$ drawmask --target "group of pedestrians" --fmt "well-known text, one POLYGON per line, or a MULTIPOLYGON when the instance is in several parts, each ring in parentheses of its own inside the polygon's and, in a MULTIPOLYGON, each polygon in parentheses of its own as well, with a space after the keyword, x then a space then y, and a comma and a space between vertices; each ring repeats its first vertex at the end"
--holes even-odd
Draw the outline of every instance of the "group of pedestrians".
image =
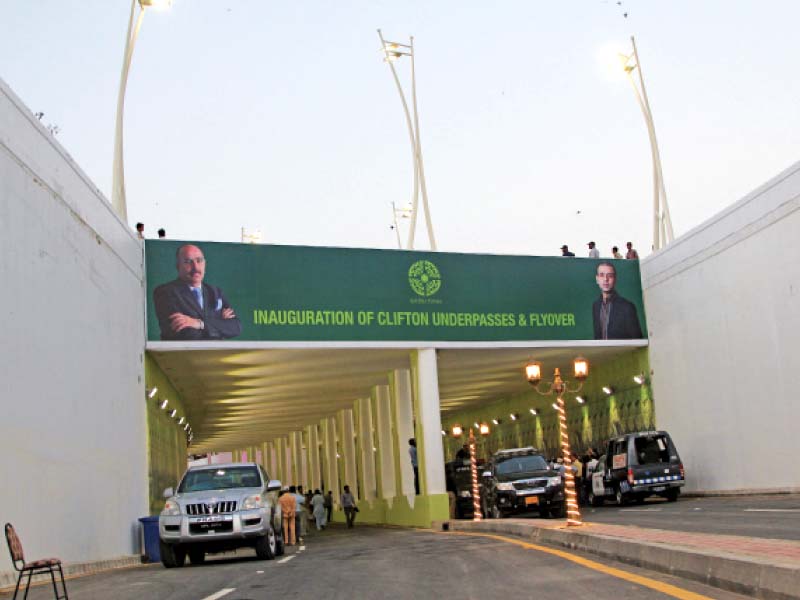
MULTIPOLYGON (((573 452, 571 455, 571 467, 575 483, 575 487, 579 504, 584 505, 588 503, 588 499, 592 484, 592 475, 596 468, 598 462, 599 456, 597 452, 594 448, 588 448, 584 454, 580 456, 573 452)), ((560 457, 551 462, 551 468, 560 472, 563 478, 566 474, 566 467, 563 459, 560 457)))
MULTIPOLYGON (((323 531, 331 520, 334 503, 333 492, 329 490, 325 494, 319 489, 303 491, 303 486, 296 486, 292 485, 283 488, 279 493, 278 504, 282 513, 283 537, 286 545, 294 545, 302 543, 311 525, 315 525, 317 531, 323 531)), ((358 511, 355 499, 348 485, 344 485, 340 500, 340 504, 345 513, 347 528, 354 527, 355 516, 358 511)))
MULTIPOLYGON (((633 246, 632 242, 626 242, 627 251, 624 257, 620 252, 617 246, 612 246, 612 253, 611 257, 615 259, 640 259, 637 250, 633 246)), ((589 248, 588 257, 598 259, 600 258, 600 253, 594 241, 591 241, 587 244, 589 248)), ((564 244, 560 249, 563 257, 575 257, 575 253, 570 251, 568 245, 564 244)))

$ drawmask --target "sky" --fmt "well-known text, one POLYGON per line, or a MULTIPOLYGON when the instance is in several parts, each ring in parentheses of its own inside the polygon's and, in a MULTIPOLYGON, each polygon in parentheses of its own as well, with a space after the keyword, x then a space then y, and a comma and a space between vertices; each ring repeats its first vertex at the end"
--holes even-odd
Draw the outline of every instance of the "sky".
MULTIPOLYGON (((414 35, 421 142, 433 225, 440 251, 557 256, 564 242, 581 257, 593 239, 603 255, 631 240, 645 257, 652 243, 652 171, 647 129, 633 93, 625 79, 612 77, 600 58, 611 47, 630 52, 630 35, 635 35, 658 137, 668 200, 676 236, 686 233, 800 159, 799 3, 794 0, 627 0, 515 0, 359 1, 175 0, 169 12, 147 11, 134 53, 126 96, 124 149, 129 224, 144 221, 148 238, 163 226, 171 238, 239 242, 242 228, 261 229, 264 243, 383 248, 397 248, 390 203, 403 206, 411 199, 413 168, 409 139, 398 93, 381 55, 377 27, 388 40, 403 42, 414 35)), ((0 76, 45 124, 58 125, 57 139, 100 189, 110 198, 116 100, 130 5, 129 0, 0 0, 0 76)), ((409 62, 396 63, 407 93, 410 89, 409 62)), ((428 249, 423 223, 419 220, 416 249, 428 249)), ((401 220, 404 247, 408 223, 401 220)))

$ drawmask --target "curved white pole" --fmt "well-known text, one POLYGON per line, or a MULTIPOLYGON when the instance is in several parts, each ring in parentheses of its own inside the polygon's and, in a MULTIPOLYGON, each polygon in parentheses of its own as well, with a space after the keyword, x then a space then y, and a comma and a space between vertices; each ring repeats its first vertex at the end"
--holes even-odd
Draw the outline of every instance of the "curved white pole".
POLYGON ((414 116, 414 125, 416 141, 416 148, 415 148, 419 174, 419 184, 421 188, 423 204, 429 241, 431 250, 436 251, 436 244, 429 208, 422 156, 416 94, 415 67, 415 56, 412 36, 410 39, 411 57, 412 101, 414 116))
POLYGON ((404 111, 412 148, 412 153, 414 169, 414 182, 412 202, 412 212, 407 249, 413 249, 416 225, 416 219, 418 208, 419 174, 419 169, 417 157, 417 146, 411 118, 406 100, 400 82, 393 64, 386 51, 386 43, 383 37, 380 29, 377 30, 381 43, 381 47, 384 51, 384 55, 389 66, 399 94, 404 111))
POLYGON ((136 39, 142 23, 145 10, 142 6, 134 27, 134 20, 135 8, 138 0, 132 0, 131 10, 126 40, 117 107, 113 164, 112 171, 112 205, 115 211, 123 220, 127 221, 127 211, 124 178, 123 149, 123 123, 124 101, 129 70, 136 39))

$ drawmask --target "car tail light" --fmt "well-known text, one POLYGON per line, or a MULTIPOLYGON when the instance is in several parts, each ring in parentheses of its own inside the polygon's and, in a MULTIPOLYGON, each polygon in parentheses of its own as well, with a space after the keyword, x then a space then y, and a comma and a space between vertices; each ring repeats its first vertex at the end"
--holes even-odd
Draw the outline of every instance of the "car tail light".
POLYGON ((628 482, 632 487, 634 484, 634 476, 632 468, 629 467, 627 473, 627 478, 628 482))
POLYGON ((679 466, 680 475, 682 479, 685 479, 685 474, 684 467, 682 463, 680 463, 679 466))

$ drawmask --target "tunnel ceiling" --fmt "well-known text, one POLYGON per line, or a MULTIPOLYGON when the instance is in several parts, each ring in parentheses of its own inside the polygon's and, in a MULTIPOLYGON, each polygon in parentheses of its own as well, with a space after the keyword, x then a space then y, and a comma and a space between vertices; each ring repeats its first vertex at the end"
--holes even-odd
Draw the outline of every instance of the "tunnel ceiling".
MULTIPOLYGON (((341 409, 351 407, 356 399, 368 397, 373 386, 388 383, 388 373, 394 369, 408 369, 410 365, 409 349, 252 349, 148 351, 181 395, 195 437, 189 452, 223 451, 260 444, 331 416, 341 409)), ((554 347, 550 348, 519 348, 438 349, 438 366, 441 407, 443 412, 474 406, 530 389, 523 375, 524 365, 533 358, 544 363, 548 374, 553 367, 560 367, 563 373, 571 373, 571 359, 580 354, 597 366, 636 350, 632 346, 554 347)))

